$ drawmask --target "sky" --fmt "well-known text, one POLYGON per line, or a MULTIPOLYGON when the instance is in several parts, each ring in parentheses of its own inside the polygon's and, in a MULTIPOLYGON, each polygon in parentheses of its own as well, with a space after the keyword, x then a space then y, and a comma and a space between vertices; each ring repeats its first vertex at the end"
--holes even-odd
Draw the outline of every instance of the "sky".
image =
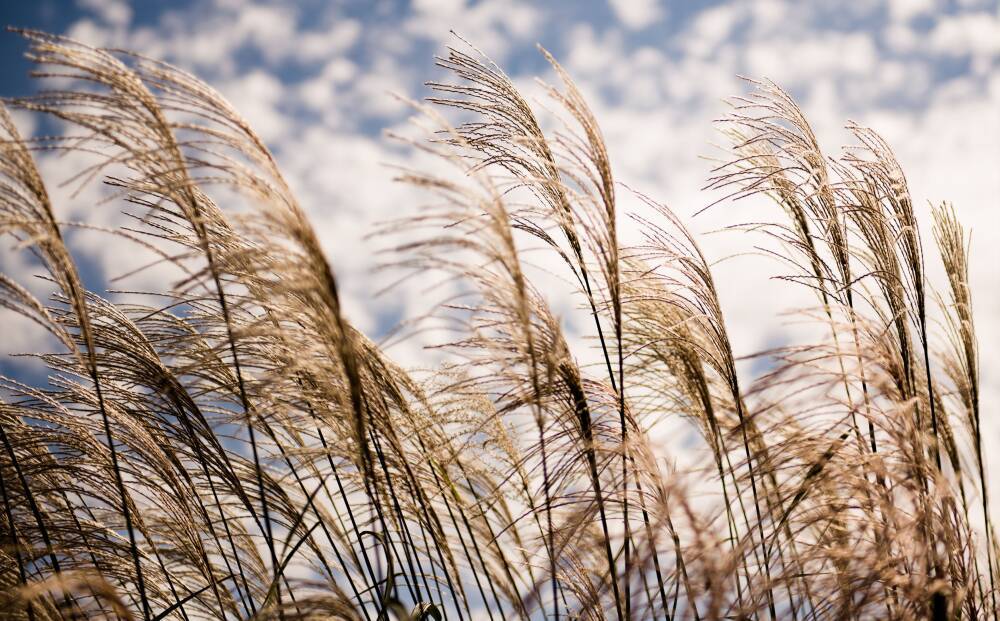
MULTIPOLYGON (((1000 440, 1000 326, 1000 7, 997 0, 811 0, 754 0, 727 2, 647 0, 597 0, 542 3, 513 0, 320 1, 148 0, 131 4, 118 0, 43 0, 0 4, 0 23, 65 34, 89 44, 132 49, 190 70, 220 90, 245 115, 267 143, 311 219, 342 285, 348 317, 362 330, 378 338, 401 319, 417 316, 426 306, 426 292, 414 282, 377 296, 388 278, 375 270, 385 243, 369 237, 376 223, 417 209, 409 189, 392 182, 392 166, 413 163, 415 155, 386 134, 406 129, 412 109, 395 94, 418 100, 428 95, 424 82, 444 77, 433 61, 449 45, 461 45, 451 29, 493 58, 526 92, 542 96, 535 77, 551 82, 555 79, 535 44, 549 49, 575 79, 600 123, 618 180, 670 206, 700 237, 706 256, 717 261, 716 278, 736 353, 742 356, 786 341, 799 330, 782 314, 810 301, 771 277, 781 271, 773 261, 751 254, 761 240, 718 229, 735 223, 779 218, 773 208, 759 202, 723 203, 695 216, 721 195, 703 191, 722 138, 711 122, 728 112, 724 100, 749 90, 740 76, 771 79, 794 95, 812 124, 827 155, 837 156, 848 138, 843 128, 848 119, 876 128, 892 146, 906 173, 919 217, 929 222, 929 204, 949 199, 972 234, 971 282, 981 345, 985 403, 994 410, 986 440, 1000 440)), ((89 284, 96 286, 129 269, 128 251, 102 237, 81 235, 72 240, 89 284)), ((21 56, 26 46, 17 34, 1 33, 0 96, 23 95, 39 87, 21 56)), ((54 192, 61 218, 113 225, 121 219, 119 210, 62 186, 54 192)), ((43 155, 39 165, 52 186, 74 173, 71 161, 43 155)), ((38 343, 30 330, 10 329, 0 345, 0 353, 29 350, 38 343)), ((390 354, 409 364, 422 360, 417 337, 391 347, 390 354)), ((0 254, 0 271, 24 275, 32 266, 5 249, 0 254)), ((42 121, 19 113, 16 118, 26 135, 48 130, 42 121)), ((571 332, 578 327, 569 301, 552 301, 571 332)))

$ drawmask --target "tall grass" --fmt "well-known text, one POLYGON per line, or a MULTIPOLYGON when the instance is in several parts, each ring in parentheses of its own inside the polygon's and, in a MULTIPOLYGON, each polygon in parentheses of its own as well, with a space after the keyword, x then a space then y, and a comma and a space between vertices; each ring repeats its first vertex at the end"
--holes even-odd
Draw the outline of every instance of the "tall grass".
POLYGON ((22 140, 5 108, 0 108, 0 221, 4 233, 37 259, 54 293, 43 303, 10 276, 0 276, 0 303, 46 329, 59 349, 37 356, 50 370, 42 386, 2 378, 0 477, 0 609, 5 618, 280 619, 449 619, 996 618, 995 550, 983 457, 977 348, 968 281, 967 236, 950 205, 935 209, 933 230, 948 281, 941 297, 927 283, 926 252, 905 178, 888 145, 871 129, 850 124, 857 145, 837 160, 823 154, 801 110, 779 86, 760 81, 720 123, 733 145, 707 184, 726 200, 765 194, 788 216, 783 222, 753 226, 780 246, 788 287, 808 287, 816 301, 800 317, 823 329, 817 341, 757 354, 771 361, 752 382, 741 376, 709 261, 674 212, 642 195, 639 213, 619 213, 617 183, 596 119, 570 78, 546 52, 560 83, 546 89, 563 124, 552 132, 505 74, 473 49, 451 49, 439 62, 455 81, 431 84, 436 96, 414 108, 428 135, 407 141, 437 165, 398 173, 415 197, 410 217, 382 226, 396 270, 454 278, 459 295, 439 307, 454 336, 441 343, 453 360, 430 373, 408 374, 352 325, 343 312, 337 280, 302 209, 262 141, 231 105, 198 79, 155 60, 28 31, 33 61, 70 86, 6 104, 57 118, 77 130, 69 139, 22 140), (78 178, 101 179, 134 211, 134 223, 116 232, 156 254, 180 276, 153 296, 108 298, 86 289, 32 155, 37 150, 83 151, 100 160, 78 178), (565 333, 527 248, 554 258, 587 319, 592 347, 565 333), (676 467, 663 424, 689 429, 699 438, 694 467, 676 467), (636 245, 623 244, 620 230, 629 216, 642 236, 636 245), (464 122, 454 127, 440 114, 456 108, 464 122), (930 307, 937 298, 945 320, 939 328, 930 307))

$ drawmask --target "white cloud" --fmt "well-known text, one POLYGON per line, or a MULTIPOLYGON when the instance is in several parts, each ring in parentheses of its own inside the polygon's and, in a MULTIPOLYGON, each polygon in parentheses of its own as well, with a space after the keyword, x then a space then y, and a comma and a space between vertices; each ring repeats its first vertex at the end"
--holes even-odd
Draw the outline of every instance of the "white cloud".
POLYGON ((624 55, 623 39, 621 31, 615 30, 604 31, 602 38, 598 38, 592 26, 584 23, 576 25, 568 30, 564 40, 564 46, 568 51, 561 60, 562 64, 570 70, 571 74, 578 78, 582 75, 597 73, 603 73, 621 65, 619 61, 624 55))
POLYGON ((786 21, 791 8, 788 3, 781 0, 760 0, 751 4, 750 8, 754 21, 756 27, 763 29, 772 29, 779 26, 786 21))
POLYGON ((737 22, 745 13, 743 5, 722 4, 699 13, 685 31, 683 35, 683 48, 686 53, 701 56, 706 56, 712 53, 721 45, 726 42, 737 22))
POLYGON ((664 9, 658 0, 608 0, 610 7, 619 21, 631 30, 640 30, 650 26, 660 20, 664 14, 664 9))
POLYGON ((986 12, 978 12, 944 17, 937 23, 930 35, 930 45, 935 51, 952 56, 968 55, 992 58, 1000 54, 1000 17, 986 12))
MULTIPOLYGON (((780 0, 720 5, 699 11, 682 28, 677 43, 635 48, 628 30, 648 27, 664 19, 664 6, 649 0, 610 2, 617 19, 627 28, 605 28, 584 16, 553 28, 546 11, 526 2, 419 0, 411 13, 386 26, 391 11, 370 24, 340 15, 338 8, 306 17, 283 5, 218 0, 214 5, 196 4, 197 17, 178 11, 122 40, 106 26, 122 17, 78 22, 72 33, 92 42, 126 45, 175 62, 202 75, 225 92, 278 153, 280 163, 310 210, 345 282, 356 297, 353 305, 362 310, 371 285, 366 273, 374 261, 362 246, 345 238, 345 217, 359 226, 398 212, 406 197, 387 180, 391 174, 377 163, 400 161, 399 149, 358 129, 365 120, 393 125, 407 109, 388 95, 389 90, 413 96, 423 79, 432 77, 430 55, 414 57, 418 43, 454 43, 447 30, 453 28, 496 59, 532 53, 536 39, 555 50, 592 103, 607 138, 619 177, 672 204, 684 215, 711 200, 700 190, 708 167, 696 159, 715 138, 710 121, 724 112, 719 100, 743 90, 735 75, 768 76, 806 96, 802 102, 825 143, 835 147, 846 116, 871 116, 901 135, 908 131, 935 137, 934 125, 946 117, 925 113, 919 125, 912 114, 891 108, 878 117, 880 97, 917 97, 942 90, 930 68, 937 56, 967 55, 991 58, 997 54, 996 18, 985 12, 951 16, 937 14, 929 0, 894 1, 888 8, 891 23, 848 31, 816 22, 819 9, 832 3, 801 4, 780 0), (261 52, 263 66, 241 67, 232 58, 245 46, 261 52), (927 46, 922 44, 910 21, 917 16, 933 19, 927 46), (289 60, 304 68, 305 76, 295 82, 279 72, 276 65, 289 60), (881 28, 887 50, 875 46, 875 28, 881 28), (307 123, 295 116, 303 107, 312 113, 307 123), (348 55, 359 48, 366 52, 361 58, 348 55)), ((932 147, 901 138, 899 152, 915 161, 930 151, 945 161, 963 161, 975 155, 970 171, 994 161, 982 145, 972 149, 956 139, 932 147)), ((963 202, 984 201, 995 190, 978 177, 963 181, 963 202)), ((982 89, 963 92, 970 105, 962 108, 969 124, 982 121, 984 110, 970 106, 991 96, 982 89)), ((772 311, 752 306, 739 310, 734 332, 756 335, 745 327, 772 311)), ((700 218, 708 228, 754 210, 740 206, 700 218)), ((760 279, 741 275, 725 282, 737 290, 760 279)), ((726 243, 711 239, 705 244, 724 255, 726 243)), ((744 353, 761 345, 750 337, 740 345, 744 353)), ((877 14, 875 4, 865 3, 859 14, 877 14)), ((532 90, 530 75, 513 76, 532 90)), ((981 75, 994 76, 998 71, 987 63, 981 75)), ((95 7, 115 4, 98 0, 82 0, 95 7)), ((966 129, 954 135, 975 136, 966 129)))
MULTIPOLYGON (((390 181, 393 173, 383 163, 428 165, 415 154, 381 137, 378 127, 400 123, 407 109, 387 95, 387 90, 418 97, 421 82, 434 76, 428 45, 452 44, 451 27, 503 64, 533 54, 536 39, 556 52, 592 106, 606 138, 617 178, 668 204, 684 218, 718 197, 701 191, 712 164, 698 159, 718 140, 710 122, 725 112, 721 99, 746 91, 735 75, 768 76, 796 92, 828 155, 837 155, 848 116, 875 127, 886 136, 907 171, 916 204, 950 198, 973 233, 972 278, 982 343, 1000 340, 1000 284, 992 267, 1000 263, 1000 234, 995 224, 999 195, 1000 123, 1000 25, 987 0, 967 0, 973 13, 944 14, 927 0, 862 4, 856 14, 880 17, 848 29, 827 23, 822 16, 835 2, 799 3, 783 0, 723 4, 697 12, 676 39, 638 45, 630 32, 651 26, 664 19, 663 6, 652 0, 615 0, 610 4, 622 27, 597 23, 581 11, 575 18, 553 25, 550 11, 530 2, 419 0, 411 12, 392 22, 391 10, 370 21, 342 15, 337 7, 306 17, 283 5, 218 0, 215 4, 195 3, 194 13, 176 12, 126 35, 115 26, 128 22, 117 3, 83 0, 96 14, 72 26, 71 35, 93 43, 127 46, 191 69, 222 90, 276 150, 281 167, 309 213, 342 284, 347 311, 363 330, 373 331, 381 320, 371 312, 374 292, 388 281, 372 274, 379 242, 364 239, 374 223, 417 208, 408 190, 390 181), (944 81, 938 75, 939 64, 964 55, 973 59, 971 72, 944 81), (260 52, 253 66, 240 65, 234 57, 244 48, 260 52)), ((766 347, 784 328, 775 314, 810 300, 767 278, 781 268, 758 257, 719 264, 716 275, 738 355, 766 347)), ((773 214, 768 205, 748 202, 722 205, 693 220, 692 228, 703 232, 741 221, 759 220, 773 214)), ((112 225, 116 217, 116 205, 93 206, 89 194, 73 202, 66 191, 54 190, 62 216, 112 225)), ((428 296, 421 283, 408 284, 378 302, 413 318, 428 296)), ((718 259, 747 249, 758 240, 729 233, 701 238, 708 257, 718 259)), ((80 250, 110 272, 118 269, 123 246, 80 238, 80 250)), ((1000 352, 983 346, 982 376, 994 403, 1000 395, 1000 352)), ((45 157, 44 171, 53 188, 82 162, 45 157)), ((392 352, 413 363, 423 357, 418 340, 392 352)), ((512 78, 531 93, 538 92, 527 69, 512 78)))
POLYGON ((906 21, 931 12, 934 8, 935 0, 890 0, 888 4, 889 15, 893 20, 906 21))
POLYGON ((414 39, 432 42, 437 45, 454 43, 453 30, 496 60, 503 60, 514 44, 530 46, 537 42, 530 39, 537 33, 545 13, 531 3, 518 0, 489 0, 466 7, 460 2, 436 0, 418 5, 418 10, 398 28, 393 28, 390 34, 397 37, 407 35, 413 39, 406 42, 398 39, 394 45, 406 50, 414 39))
POLYGON ((106 27, 89 18, 83 18, 74 23, 67 31, 67 36, 82 43, 95 46, 108 46, 113 44, 115 35, 106 27))
POLYGON ((884 39, 891 50, 898 53, 908 53, 915 50, 920 43, 920 38, 917 34, 908 24, 898 23, 896 22, 888 24, 883 32, 884 39))
POLYGON ((122 0, 77 0, 78 5, 83 8, 93 12, 102 20, 108 24, 113 26, 122 27, 128 25, 132 18, 132 10, 128 3, 122 0))
POLYGON ((852 74, 857 75, 873 71, 878 60, 874 41, 870 34, 861 32, 851 33, 830 32, 824 33, 795 34, 794 38, 772 38, 750 42, 746 50, 747 69, 752 76, 770 78, 786 86, 791 86, 820 79, 852 74))
POLYGON ((284 88, 282 82, 275 76, 258 69, 248 74, 224 83, 216 85, 225 97, 236 104, 241 113, 265 142, 271 144, 288 139, 293 135, 294 121, 277 109, 282 100, 284 88))
POLYGON ((413 7, 416 11, 441 16, 451 16, 465 8, 465 4, 464 0, 414 0, 413 7))
POLYGON ((361 26, 356 20, 345 19, 336 21, 332 28, 303 33, 297 33, 295 44, 291 51, 295 58, 303 63, 314 62, 324 62, 354 46, 361 34, 361 26))
POLYGON ((18 109, 8 110, 8 112, 11 116, 18 131, 24 139, 34 136, 37 126, 37 118, 35 115, 23 110, 18 109))

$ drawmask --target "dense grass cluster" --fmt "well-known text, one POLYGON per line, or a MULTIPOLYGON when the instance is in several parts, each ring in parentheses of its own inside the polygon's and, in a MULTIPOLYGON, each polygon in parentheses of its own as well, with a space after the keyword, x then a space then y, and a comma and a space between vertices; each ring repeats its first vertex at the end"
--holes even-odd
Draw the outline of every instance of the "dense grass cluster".
POLYGON ((949 282, 940 301, 926 282, 925 252, 906 181, 887 144, 871 129, 850 125, 857 144, 840 159, 826 158, 796 104, 773 83, 757 83, 721 123, 733 149, 708 184, 733 200, 762 193, 782 207, 786 221, 753 227, 777 240, 790 287, 809 287, 816 303, 800 315, 823 329, 818 342, 764 352, 772 364, 749 384, 741 379, 709 263, 675 214, 646 197, 633 219, 643 238, 635 245, 620 243, 619 192, 597 122, 572 81, 550 57, 561 84, 547 89, 562 124, 551 132, 503 72, 472 49, 439 59, 455 81, 431 84, 436 97, 414 107, 429 133, 409 144, 439 164, 398 175, 414 192, 413 216, 384 226, 397 270, 443 275, 461 294, 439 307, 454 336, 442 343, 452 361, 431 372, 408 374, 344 317, 333 268, 270 152, 234 108, 203 82, 161 62, 30 32, 32 58, 62 86, 6 105, 53 116, 75 129, 69 137, 24 141, 0 107, 0 231, 38 261, 54 293, 43 303, 9 275, 0 275, 0 304, 46 329, 59 349, 38 356, 50 370, 44 386, 0 378, 0 612, 5 618, 278 619, 655 619, 996 618, 995 556, 980 435, 977 349, 967 276, 967 237, 949 206, 934 209, 934 234, 949 282), (100 160, 77 177, 89 184, 103 178, 136 217, 119 234, 157 256, 179 275, 161 291, 112 299, 85 289, 32 153, 38 150, 83 150, 100 160), (585 350, 565 333, 524 253, 528 245, 554 259, 588 321, 585 350), (694 467, 674 467, 674 447, 658 430, 680 421, 699 437, 694 467), (436 111, 451 109, 463 120, 456 128, 436 111), (946 321, 931 320, 937 301, 946 321))

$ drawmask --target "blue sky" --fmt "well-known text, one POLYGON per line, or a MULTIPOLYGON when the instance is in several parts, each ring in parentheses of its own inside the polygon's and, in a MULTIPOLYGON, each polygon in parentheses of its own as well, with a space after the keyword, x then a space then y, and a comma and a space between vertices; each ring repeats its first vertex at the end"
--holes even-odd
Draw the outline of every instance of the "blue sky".
MULTIPOLYGON (((517 0, 435 0, 358 2, 202 0, 124 2, 120 0, 43 0, 0 4, 0 22, 66 34, 90 44, 128 48, 172 62, 199 75, 231 99, 267 141, 315 225, 341 280, 350 317, 364 330, 377 335, 399 317, 413 317, 423 310, 427 293, 412 283, 374 300, 388 277, 374 272, 380 242, 366 238, 375 223, 415 207, 409 191, 392 183, 388 164, 419 164, 415 153, 386 137, 385 130, 405 130, 411 109, 389 93, 420 99, 427 94, 423 82, 442 77, 432 57, 457 41, 449 32, 452 28, 495 59, 528 92, 543 96, 533 78, 554 79, 534 44, 549 48, 578 82, 602 126, 618 179, 666 203, 686 219, 719 197, 702 191, 718 137, 711 122, 725 113, 724 99, 747 91, 739 75, 771 78, 798 98, 829 156, 836 156, 847 139, 842 127, 849 118, 878 129, 894 148, 907 174, 917 205, 950 199, 973 234, 972 280, 983 343, 1000 342, 1000 227, 996 226, 1000 192, 1000 11, 997 0, 812 0, 745 0, 729 2, 646 0, 599 0, 542 3, 517 0)), ((746 354, 788 339, 799 328, 783 325, 777 314, 810 302, 770 279, 777 266, 761 258, 721 262, 717 276, 738 353, 746 354)), ((59 186, 81 163, 44 156, 39 164, 54 190, 61 217, 112 226, 120 222, 119 207, 97 205, 95 188, 77 194, 59 186)), ((86 268, 89 283, 99 283, 126 270, 128 250, 105 238, 81 234, 74 239, 74 250, 86 268)), ((19 36, 4 32, 0 38, 2 96, 23 94, 33 89, 19 36)), ((689 221, 695 231, 710 231, 732 223, 777 217, 769 206, 748 202, 721 205, 689 221)), ((732 233, 708 235, 701 240, 709 257, 716 259, 751 250, 754 240, 732 233)), ((1000 395, 1000 350, 983 347, 983 376, 994 395, 1000 395)), ((32 267, 3 248, 0 269, 23 277, 32 267)), ((24 351, 34 343, 29 332, 11 331, 2 351, 24 351)), ((392 350, 403 361, 420 359, 419 341, 392 350)), ((577 324, 572 305, 553 303, 571 332, 577 324)), ((21 113, 16 118, 26 133, 52 129, 21 113)), ((159 275, 153 270, 137 285, 156 284, 159 275)))
MULTIPOLYGON (((335 23, 354 23, 373 36, 363 38, 346 56, 362 65, 379 57, 375 39, 389 36, 393 46, 405 47, 414 72, 412 84, 428 73, 432 54, 446 41, 450 27, 462 33, 466 15, 478 13, 483 16, 473 27, 503 40, 502 50, 490 50, 489 41, 472 41, 495 57, 502 57, 509 73, 528 73, 545 69, 530 43, 538 41, 563 58, 586 29, 599 41, 612 40, 631 50, 651 47, 676 60, 692 53, 682 42, 701 21, 713 22, 716 29, 727 28, 725 43, 749 48, 769 33, 760 27, 769 12, 778 20, 789 19, 786 40, 795 41, 794 29, 805 35, 795 42, 803 50, 807 39, 823 35, 812 44, 835 48, 840 44, 839 35, 855 36, 846 57, 869 45, 880 59, 920 60, 919 85, 878 94, 885 103, 903 106, 919 105, 918 99, 932 84, 970 73, 975 40, 964 47, 957 40, 990 38, 996 25, 974 29, 972 22, 997 17, 996 1, 937 2, 922 0, 793 3, 789 2, 663 2, 639 0, 526 3, 506 3, 513 16, 509 18, 482 9, 492 6, 502 9, 505 3, 442 1, 333 2, 307 1, 276 3, 211 2, 200 0, 147 0, 132 4, 117 0, 44 0, 30 3, 3 3, 0 19, 4 24, 74 34, 114 31, 118 27, 149 32, 176 30, 177 22, 234 18, 252 6, 269 7, 292 21, 296 32, 330 33, 335 23), (908 37, 920 40, 913 46, 902 42, 908 37), (928 48, 928 38, 941 40, 928 48), (902 15, 906 30, 899 27, 902 15)), ((245 31, 233 33, 228 50, 238 52, 225 60, 245 69, 263 66, 280 71, 282 81, 295 82, 307 77, 321 59, 317 56, 293 62, 267 54, 265 39, 245 31)), ((29 64, 19 58, 24 46, 16 35, 4 35, 0 49, 7 59, 0 71, 7 93, 21 93, 33 87, 27 76, 29 64)), ((763 59, 750 56, 733 61, 735 69, 749 71, 760 68, 763 59)), ((780 61, 800 65, 809 72, 809 60, 790 55, 780 61)), ((163 49, 164 55, 183 61, 183 51, 163 49)), ((607 95, 628 96, 620 90, 607 95)))

